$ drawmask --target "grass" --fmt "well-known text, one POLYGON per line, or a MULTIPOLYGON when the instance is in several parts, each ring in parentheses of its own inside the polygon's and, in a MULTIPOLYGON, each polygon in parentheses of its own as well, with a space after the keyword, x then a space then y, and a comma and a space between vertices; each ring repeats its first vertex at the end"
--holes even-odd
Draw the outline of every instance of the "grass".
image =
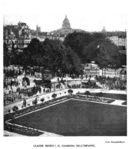
POLYGON ((17 123, 18 124, 35 128, 45 131, 46 131, 59 134, 66 136, 126 136, 126 128, 127 130, 126 123, 126 108, 117 106, 99 104, 95 103, 91 103, 82 101, 71 100, 63 103, 58 104, 52 107, 41 110, 22 117, 14 120, 13 123, 17 123))

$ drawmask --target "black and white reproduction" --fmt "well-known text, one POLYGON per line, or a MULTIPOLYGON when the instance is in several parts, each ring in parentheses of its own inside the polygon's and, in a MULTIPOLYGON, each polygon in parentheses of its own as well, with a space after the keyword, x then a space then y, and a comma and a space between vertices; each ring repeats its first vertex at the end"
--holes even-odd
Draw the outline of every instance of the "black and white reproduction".
POLYGON ((127 53, 127 30, 125 8, 121 9, 121 5, 113 5, 113 1, 100 2, 94 1, 88 3, 84 0, 65 0, 45 1, 29 2, 22 0, 20 5, 8 1, 8 3, 5 2, 5 13, 3 16, 3 92, 3 119, 4 121, 3 136, 8 137, 16 136, 26 137, 24 136, 50 137, 55 136, 59 137, 72 136, 127 136, 127 65, 126 61, 127 53))

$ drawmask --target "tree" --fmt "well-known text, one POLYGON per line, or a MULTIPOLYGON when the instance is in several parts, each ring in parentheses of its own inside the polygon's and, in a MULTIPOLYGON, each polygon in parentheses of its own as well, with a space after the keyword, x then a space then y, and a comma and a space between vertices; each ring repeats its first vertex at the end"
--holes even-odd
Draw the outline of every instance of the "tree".
POLYGON ((30 79, 29 78, 25 76, 22 80, 23 84, 25 81, 27 85, 30 85, 30 79))
MULTIPOLYGON (((37 66, 42 66, 43 68, 43 70, 49 70, 53 75, 57 75, 61 76, 67 73, 70 74, 80 74, 81 72, 81 63, 80 59, 76 53, 68 46, 64 45, 62 41, 46 39, 44 42, 40 43, 39 40, 35 39, 32 39, 32 40, 28 46, 29 47, 25 48, 22 56, 23 65, 26 71, 28 65, 37 66)), ((41 72, 44 74, 44 71, 41 72)))
POLYGON ((73 74, 71 75, 75 74, 78 75, 82 73, 82 67, 80 59, 76 53, 72 50, 71 49, 70 47, 66 47, 65 52, 65 56, 63 60, 63 65, 62 70, 64 73, 73 74))
POLYGON ((23 107, 26 107, 27 103, 25 98, 23 101, 23 107))
POLYGON ((64 44, 67 46, 71 47, 72 50, 77 53, 77 54, 80 58, 82 62, 83 60, 83 51, 84 47, 88 45, 89 43, 93 41, 93 38, 91 34, 86 32, 74 32, 72 33, 67 35, 64 41, 64 44))
POLYGON ((84 47, 83 52, 83 61, 84 63, 92 61, 95 61, 96 58, 98 53, 99 53, 100 45, 102 43, 106 40, 106 35, 102 33, 100 33, 96 32, 92 34, 92 40, 88 45, 84 47))
POLYGON ((99 46, 99 54, 98 52, 96 60, 100 67, 101 68, 115 68, 115 69, 120 67, 120 59, 119 50, 117 46, 114 44, 110 42, 112 41, 106 40, 102 42, 99 46))
POLYGON ((104 33, 100 32, 96 32, 92 34, 93 41, 99 40, 103 40, 106 39, 106 35, 104 33))
POLYGON ((33 102, 33 105, 37 105, 37 101, 38 103, 37 98, 37 97, 33 100, 32 104, 33 102))
POLYGON ((52 85, 51 80, 43 80, 43 84, 45 87, 50 89, 51 91, 52 85))
POLYGON ((40 42, 37 38, 33 38, 27 48, 28 48, 28 52, 31 52, 32 55, 36 54, 40 52, 41 52, 42 48, 42 46, 40 42))
POLYGON ((100 92, 96 94, 97 96, 102 97, 104 95, 102 94, 104 93, 100 92))
POLYGON ((68 92, 71 96, 73 92, 73 90, 71 89, 69 89, 68 92))
POLYGON ((120 59, 120 66, 125 65, 126 65, 126 60, 127 62, 126 56, 127 55, 123 53, 119 53, 120 59))
POLYGON ((99 52, 100 44, 104 41, 102 40, 95 40, 97 41, 93 41, 87 46, 85 46, 83 50, 84 58, 83 57, 84 63, 86 63, 91 61, 95 61, 97 57, 97 55, 99 52))
POLYGON ((46 39, 43 44, 43 48, 45 49, 45 53, 44 58, 45 56, 45 62, 46 62, 44 66, 44 67, 49 69, 54 75, 63 75, 67 73, 72 74, 76 73, 80 73, 81 69, 81 65, 80 60, 76 53, 72 50, 71 49, 71 48, 66 46, 60 41, 56 40, 52 40, 46 39))
POLYGON ((91 95, 92 94, 88 91, 86 91, 85 94, 85 95, 89 96, 87 95, 91 95))
POLYGON ((32 39, 30 43, 27 48, 26 47, 23 51, 22 58, 22 64, 26 70, 26 66, 30 66, 28 65, 33 66, 34 66, 38 65, 36 60, 35 57, 36 55, 41 53, 42 49, 42 46, 40 42, 37 38, 33 38, 35 39, 32 39))
POLYGON ((3 46, 3 50, 4 62, 4 66, 8 66, 10 63, 10 59, 8 50, 7 45, 5 42, 3 46))
POLYGON ((52 40, 46 39, 43 44, 43 48, 45 49, 45 56, 44 54, 45 62, 45 67, 49 69, 49 71, 50 69, 53 74, 54 72, 54 75, 61 71, 62 71, 63 63, 64 56, 65 52, 65 47, 61 41, 57 40, 52 40))
POLYGON ((117 47, 114 43, 113 44, 110 40, 101 38, 99 39, 98 39, 92 42, 86 47, 84 49, 84 62, 86 62, 95 61, 99 66, 102 70, 102 73, 104 68, 109 68, 116 69, 120 67, 124 62, 125 65, 126 58, 124 54, 123 56, 120 52, 119 54, 119 47, 117 47))
POLYGON ((45 100, 43 97, 41 100, 42 104, 45 100))
POLYGON ((113 43, 109 40, 107 39, 98 39, 100 40, 96 40, 92 42, 86 47, 84 49, 84 62, 92 61, 96 61, 99 64, 100 68, 107 68, 105 67, 113 68, 117 68, 119 67, 121 63, 120 64, 120 59, 119 48, 113 43))

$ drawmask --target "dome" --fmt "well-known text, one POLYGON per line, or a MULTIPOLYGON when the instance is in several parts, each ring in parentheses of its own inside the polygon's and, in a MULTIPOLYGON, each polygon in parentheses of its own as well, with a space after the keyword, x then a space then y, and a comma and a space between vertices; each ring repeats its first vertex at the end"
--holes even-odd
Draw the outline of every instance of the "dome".
POLYGON ((62 28, 65 29, 70 29, 71 28, 70 23, 67 17, 67 15, 63 21, 62 28))

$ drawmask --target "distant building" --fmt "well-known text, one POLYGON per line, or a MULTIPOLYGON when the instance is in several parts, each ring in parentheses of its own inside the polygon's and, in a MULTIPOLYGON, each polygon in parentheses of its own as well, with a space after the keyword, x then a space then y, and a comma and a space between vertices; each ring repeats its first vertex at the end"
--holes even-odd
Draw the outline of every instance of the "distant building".
POLYGON ((36 38, 40 40, 40 41, 44 41, 46 38, 54 40, 59 40, 63 41, 66 36, 70 33, 74 32, 76 30, 72 29, 71 30, 71 26, 68 18, 67 17, 66 15, 64 21, 63 19, 62 27, 59 29, 54 31, 48 32, 41 32, 40 27, 38 26, 36 26, 36 31, 32 30, 31 31, 31 39, 34 38, 36 38))
MULTIPOLYGON (((33 38, 36 38, 40 40, 40 41, 44 41, 46 38, 54 40, 59 40, 63 41, 68 34, 75 32, 85 32, 84 30, 78 29, 74 29, 72 28, 69 20, 67 16, 66 15, 62 23, 61 28, 50 32, 41 32, 41 29, 37 24, 36 29, 37 30, 31 30, 26 23, 22 22, 20 22, 16 25, 8 25, 4 26, 4 41, 6 44, 9 50, 12 50, 13 46, 14 47, 21 50, 22 49, 26 47, 28 47, 27 46, 33 38)), ((125 50, 127 45, 126 44, 126 32, 107 32, 105 28, 105 26, 102 31, 106 36, 106 38, 110 39, 115 45, 122 47, 123 51, 120 52, 126 53, 125 50)))
POLYGON ((127 47, 126 30, 125 32, 121 31, 117 31, 109 32, 106 31, 105 27, 103 27, 102 32, 104 35, 105 33, 106 38, 113 42, 116 46, 121 47, 122 47, 122 50, 125 50, 127 47))
POLYGON ((50 35, 60 40, 64 40, 65 37, 69 34, 75 32, 86 32, 80 29, 72 29, 71 26, 70 22, 67 16, 66 15, 63 21, 62 26, 61 28, 54 31, 52 31, 51 30, 50 35))
POLYGON ((90 62, 92 63, 88 63, 84 65, 84 75, 87 77, 92 76, 90 77, 101 76, 101 72, 102 73, 100 69, 97 64, 96 65, 94 61, 90 62))
POLYGON ((114 78, 119 78, 123 80, 126 80, 127 76, 126 73, 127 75, 126 70, 126 68, 122 67, 124 68, 114 69, 108 68, 100 69, 98 65, 94 63, 96 62, 92 61, 91 63, 88 63, 84 65, 84 74, 86 77, 90 77, 91 75, 91 77, 102 76, 112 78, 116 77, 114 78))
POLYGON ((126 38, 117 36, 112 36, 108 37, 114 44, 118 46, 122 46, 126 47, 127 45, 127 43, 126 38))
POLYGON ((62 29, 66 29, 70 30, 71 28, 71 26, 68 18, 67 17, 66 15, 64 21, 63 19, 62 29))
POLYGON ((30 42, 30 30, 27 24, 22 22, 20 22, 16 25, 8 25, 4 26, 4 41, 6 44, 9 50, 12 50, 13 46, 15 48, 22 49, 26 47, 27 47, 27 46, 30 42))
POLYGON ((41 32, 41 29, 37 24, 36 28, 36 32, 39 33, 41 32))

